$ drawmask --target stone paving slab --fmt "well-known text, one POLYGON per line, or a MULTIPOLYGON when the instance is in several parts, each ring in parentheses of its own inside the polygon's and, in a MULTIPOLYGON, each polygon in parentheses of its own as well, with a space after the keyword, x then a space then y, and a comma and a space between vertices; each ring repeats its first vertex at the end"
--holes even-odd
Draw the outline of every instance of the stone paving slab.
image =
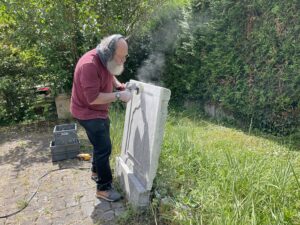
POLYGON ((96 185, 90 178, 90 163, 75 159, 62 161, 57 163, 52 163, 49 146, 52 135, 53 126, 41 132, 21 132, 13 131, 5 133, 0 132, 0 171, 1 175, 0 190, 0 217, 18 210, 27 203, 29 198, 34 194, 38 185, 39 188, 27 207, 19 213, 8 218, 0 219, 0 225, 16 225, 20 224, 25 225, 49 225, 72 225, 106 224, 108 225, 117 224, 117 219, 126 209, 124 200, 119 202, 113 203, 97 199, 95 196, 96 185), (50 173, 39 181, 39 178, 49 171, 56 169, 61 169, 50 173))

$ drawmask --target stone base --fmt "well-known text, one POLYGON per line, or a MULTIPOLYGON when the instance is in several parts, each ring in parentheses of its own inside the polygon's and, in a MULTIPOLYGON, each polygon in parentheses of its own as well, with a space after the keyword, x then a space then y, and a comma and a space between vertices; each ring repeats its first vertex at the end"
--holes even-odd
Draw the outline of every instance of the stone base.
POLYGON ((149 206, 150 201, 149 199, 150 195, 150 191, 147 191, 140 182, 134 175, 130 170, 121 157, 116 157, 116 175, 117 179, 126 195, 127 200, 131 203, 134 208, 144 208, 149 206))
POLYGON ((59 94, 55 99, 56 108, 57 112, 58 119, 68 119, 72 118, 72 116, 70 112, 70 96, 66 94, 59 94))

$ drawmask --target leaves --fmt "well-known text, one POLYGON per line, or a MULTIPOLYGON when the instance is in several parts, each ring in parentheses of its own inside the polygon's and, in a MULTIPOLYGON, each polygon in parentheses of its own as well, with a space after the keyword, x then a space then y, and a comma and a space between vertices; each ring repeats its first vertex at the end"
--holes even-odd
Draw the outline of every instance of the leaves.
POLYGON ((180 22, 181 28, 174 55, 169 58, 165 79, 166 85, 171 88, 173 101, 181 101, 187 99, 194 99, 198 101, 211 102, 217 105, 221 105, 225 110, 229 110, 245 122, 245 126, 253 118, 254 126, 266 131, 282 134, 293 133, 299 126, 300 113, 298 107, 300 96, 299 74, 294 71, 300 71, 300 60, 299 56, 300 48, 299 41, 300 29, 295 25, 300 23, 299 10, 299 4, 295 2, 284 2, 280 1, 270 2, 261 2, 246 1, 242 3, 230 0, 218 1, 208 1, 191 1, 191 5, 183 12, 183 17, 180 22))
POLYGON ((131 34, 136 27, 146 21, 159 4, 163 4, 164 0, 146 1, 138 1, 100 0, 96 1, 66 0, 61 1, 57 0, 52 1, 46 0, 41 1, 25 0, 7 0, 1 2, 0 9, 0 54, 1 58, 0 67, 0 75, 1 79, 0 86, 0 112, 1 118, 0 123, 8 123, 13 120, 18 122, 31 115, 31 109, 34 101, 34 97, 29 101, 30 92, 25 93, 21 87, 26 87, 30 88, 41 84, 51 86, 52 94, 54 95, 59 92, 71 92, 74 68, 80 56, 97 45, 103 37, 113 33, 131 34), (7 83, 13 84, 16 79, 20 82, 14 86, 18 89, 12 93, 7 83), (16 110, 22 106, 23 111, 16 110))

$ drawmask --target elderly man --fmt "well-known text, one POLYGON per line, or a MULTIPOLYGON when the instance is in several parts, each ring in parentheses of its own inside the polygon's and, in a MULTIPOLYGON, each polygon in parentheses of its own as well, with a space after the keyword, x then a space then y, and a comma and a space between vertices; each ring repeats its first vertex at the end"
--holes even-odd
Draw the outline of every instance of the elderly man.
POLYGON ((125 90, 124 85, 119 82, 116 76, 121 74, 124 70, 124 66, 128 53, 128 46, 125 38, 122 35, 117 34, 104 38, 96 48, 85 53, 79 60, 75 68, 70 109, 72 114, 85 129, 88 137, 93 147, 92 177, 97 183, 96 197, 111 201, 117 201, 122 197, 112 186, 112 174, 109 162, 109 158, 111 153, 112 148, 109 129, 110 123, 108 115, 109 108, 109 104, 118 100, 128 102, 132 97, 131 91, 125 90), (113 87, 123 90, 118 92, 113 92, 113 87))

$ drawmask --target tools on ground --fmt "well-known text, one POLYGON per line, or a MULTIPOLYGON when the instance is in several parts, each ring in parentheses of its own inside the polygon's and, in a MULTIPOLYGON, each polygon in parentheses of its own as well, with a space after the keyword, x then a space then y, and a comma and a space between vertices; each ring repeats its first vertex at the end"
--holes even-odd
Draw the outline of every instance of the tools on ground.
POLYGON ((77 155, 77 158, 81 160, 88 161, 91 159, 91 155, 87 153, 81 153, 77 155))

